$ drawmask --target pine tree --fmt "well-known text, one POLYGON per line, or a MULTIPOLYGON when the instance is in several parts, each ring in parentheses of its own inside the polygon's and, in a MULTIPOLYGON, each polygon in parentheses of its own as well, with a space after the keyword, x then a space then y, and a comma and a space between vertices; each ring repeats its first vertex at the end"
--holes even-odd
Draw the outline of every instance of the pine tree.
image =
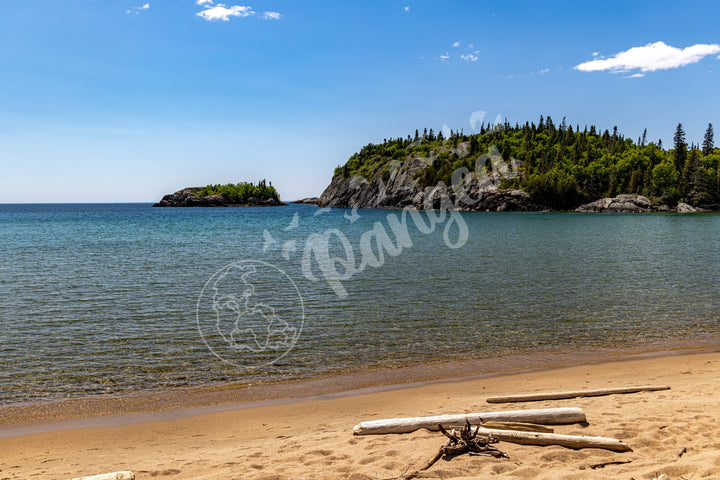
POLYGON ((640 145, 644 147, 646 145, 647 139, 647 128, 645 128, 643 132, 640 145))
POLYGON ((675 136, 674 134, 674 156, 673 158, 675 167, 678 172, 683 172, 684 167, 687 160, 687 145, 685 139, 685 133, 681 123, 677 125, 675 136))
POLYGON ((704 138, 702 149, 703 155, 708 155, 713 151, 714 147, 714 133, 712 124, 710 123, 707 128, 704 138))

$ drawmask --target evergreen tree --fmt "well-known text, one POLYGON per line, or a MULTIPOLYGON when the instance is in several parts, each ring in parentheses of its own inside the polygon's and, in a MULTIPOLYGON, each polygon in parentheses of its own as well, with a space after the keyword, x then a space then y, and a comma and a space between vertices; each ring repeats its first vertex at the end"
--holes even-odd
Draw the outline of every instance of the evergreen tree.
POLYGON ((678 172, 683 172, 684 167, 687 160, 687 146, 685 137, 685 133, 681 123, 677 125, 675 136, 674 134, 674 156, 673 158, 675 167, 678 172))
POLYGON ((645 128, 643 132, 640 144, 640 146, 645 146, 647 141, 647 128, 645 128))
POLYGON ((702 151, 703 155, 708 155, 713 151, 714 147, 714 136, 713 127, 711 123, 709 123, 704 138, 702 151))

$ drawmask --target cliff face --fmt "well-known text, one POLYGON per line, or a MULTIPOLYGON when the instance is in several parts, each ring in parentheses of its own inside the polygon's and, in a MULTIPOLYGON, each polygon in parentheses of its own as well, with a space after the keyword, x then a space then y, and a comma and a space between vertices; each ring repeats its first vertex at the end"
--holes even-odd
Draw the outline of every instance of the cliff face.
POLYGON ((165 195, 160 202, 153 205, 155 207, 229 207, 252 206, 280 206, 286 204, 272 199, 267 200, 263 200, 252 197, 248 199, 246 203, 238 204, 227 202, 221 195, 210 195, 203 197, 198 197, 199 192, 203 189, 200 187, 189 187, 171 194, 165 195))
POLYGON ((448 186, 441 182, 434 186, 421 188, 418 179, 422 172, 433 161, 432 157, 413 157, 401 162, 395 161, 385 175, 374 174, 370 180, 360 176, 346 178, 341 174, 336 175, 320 197, 319 203, 320 207, 361 208, 395 208, 440 209, 471 211, 536 211, 547 210, 545 206, 536 203, 525 192, 518 190, 501 190, 498 186, 501 180, 509 176, 512 168, 494 161, 494 173, 488 174, 483 170, 466 172, 458 186, 448 186))

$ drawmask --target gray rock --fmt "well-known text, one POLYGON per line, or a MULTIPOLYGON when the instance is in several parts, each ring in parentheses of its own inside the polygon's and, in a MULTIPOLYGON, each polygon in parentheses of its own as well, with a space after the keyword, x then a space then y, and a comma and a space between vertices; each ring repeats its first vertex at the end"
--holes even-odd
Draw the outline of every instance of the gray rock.
POLYGON ((699 209, 692 206, 686 203, 682 202, 679 202, 676 208, 676 212, 681 213, 693 213, 703 211, 702 209, 699 209))
POLYGON ((299 204, 309 204, 316 205, 319 203, 320 199, 319 197, 309 197, 301 199, 292 202, 290 203, 299 204))
POLYGON ((634 213, 651 212, 656 210, 652 205, 649 199, 645 196, 639 195, 622 194, 612 198, 604 198, 581 206, 576 209, 577 212, 588 213, 634 213))

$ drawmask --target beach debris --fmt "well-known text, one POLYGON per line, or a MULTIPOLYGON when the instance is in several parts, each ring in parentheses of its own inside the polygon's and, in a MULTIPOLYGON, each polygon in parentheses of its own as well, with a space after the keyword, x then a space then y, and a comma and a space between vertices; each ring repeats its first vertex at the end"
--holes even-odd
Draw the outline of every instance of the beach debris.
POLYGON ((573 449, 596 448, 620 452, 631 452, 632 450, 627 444, 619 440, 605 437, 557 434, 553 433, 531 432, 491 429, 480 427, 478 433, 487 436, 491 435, 498 440, 506 442, 527 445, 546 446, 555 445, 573 449))
POLYGON ((415 478, 419 473, 428 469, 444 456, 448 456, 453 457, 467 453, 473 456, 488 456, 498 458, 508 458, 505 453, 492 445, 499 441, 491 436, 482 436, 478 437, 478 433, 480 426, 475 427, 474 432, 469 421, 466 420, 465 424, 459 432, 455 430, 447 431, 442 424, 437 424, 437 429, 445 436, 449 439, 448 443, 442 446, 434 457, 424 466, 411 474, 403 476, 403 480, 409 480, 415 478))
POLYGON ((131 471, 122 471, 116 472, 103 474, 80 477, 71 479, 72 480, 135 480, 135 474, 131 471))
POLYGON ((670 390, 669 386, 636 386, 638 387, 616 388, 610 388, 591 390, 570 391, 513 395, 492 397, 485 400, 489 403, 508 403, 568 399, 584 397, 602 396, 616 394, 628 394, 642 392, 670 390))
POLYGON ((514 422, 487 421, 482 424, 484 428, 504 430, 525 431, 531 432, 554 433, 554 428, 530 423, 514 422))
POLYGON ((687 451, 687 449, 686 447, 682 447, 676 454, 677 457, 679 458, 683 456, 687 451))
POLYGON ((491 412, 401 418, 366 421, 362 422, 354 427, 354 435, 402 433, 410 433, 423 428, 431 430, 438 430, 438 425, 442 424, 449 428, 461 427, 468 421, 474 425, 480 425, 485 421, 518 422, 547 425, 554 425, 578 423, 586 423, 586 417, 582 409, 574 407, 565 407, 563 408, 556 408, 491 412))
MULTIPOLYGON (((627 460, 623 461, 611 461, 594 464, 588 466, 592 469, 600 469, 606 467, 604 466, 612 465, 616 465, 627 464, 633 462, 630 460, 627 460)), ((583 468, 585 467, 581 467, 581 469, 583 468)))

